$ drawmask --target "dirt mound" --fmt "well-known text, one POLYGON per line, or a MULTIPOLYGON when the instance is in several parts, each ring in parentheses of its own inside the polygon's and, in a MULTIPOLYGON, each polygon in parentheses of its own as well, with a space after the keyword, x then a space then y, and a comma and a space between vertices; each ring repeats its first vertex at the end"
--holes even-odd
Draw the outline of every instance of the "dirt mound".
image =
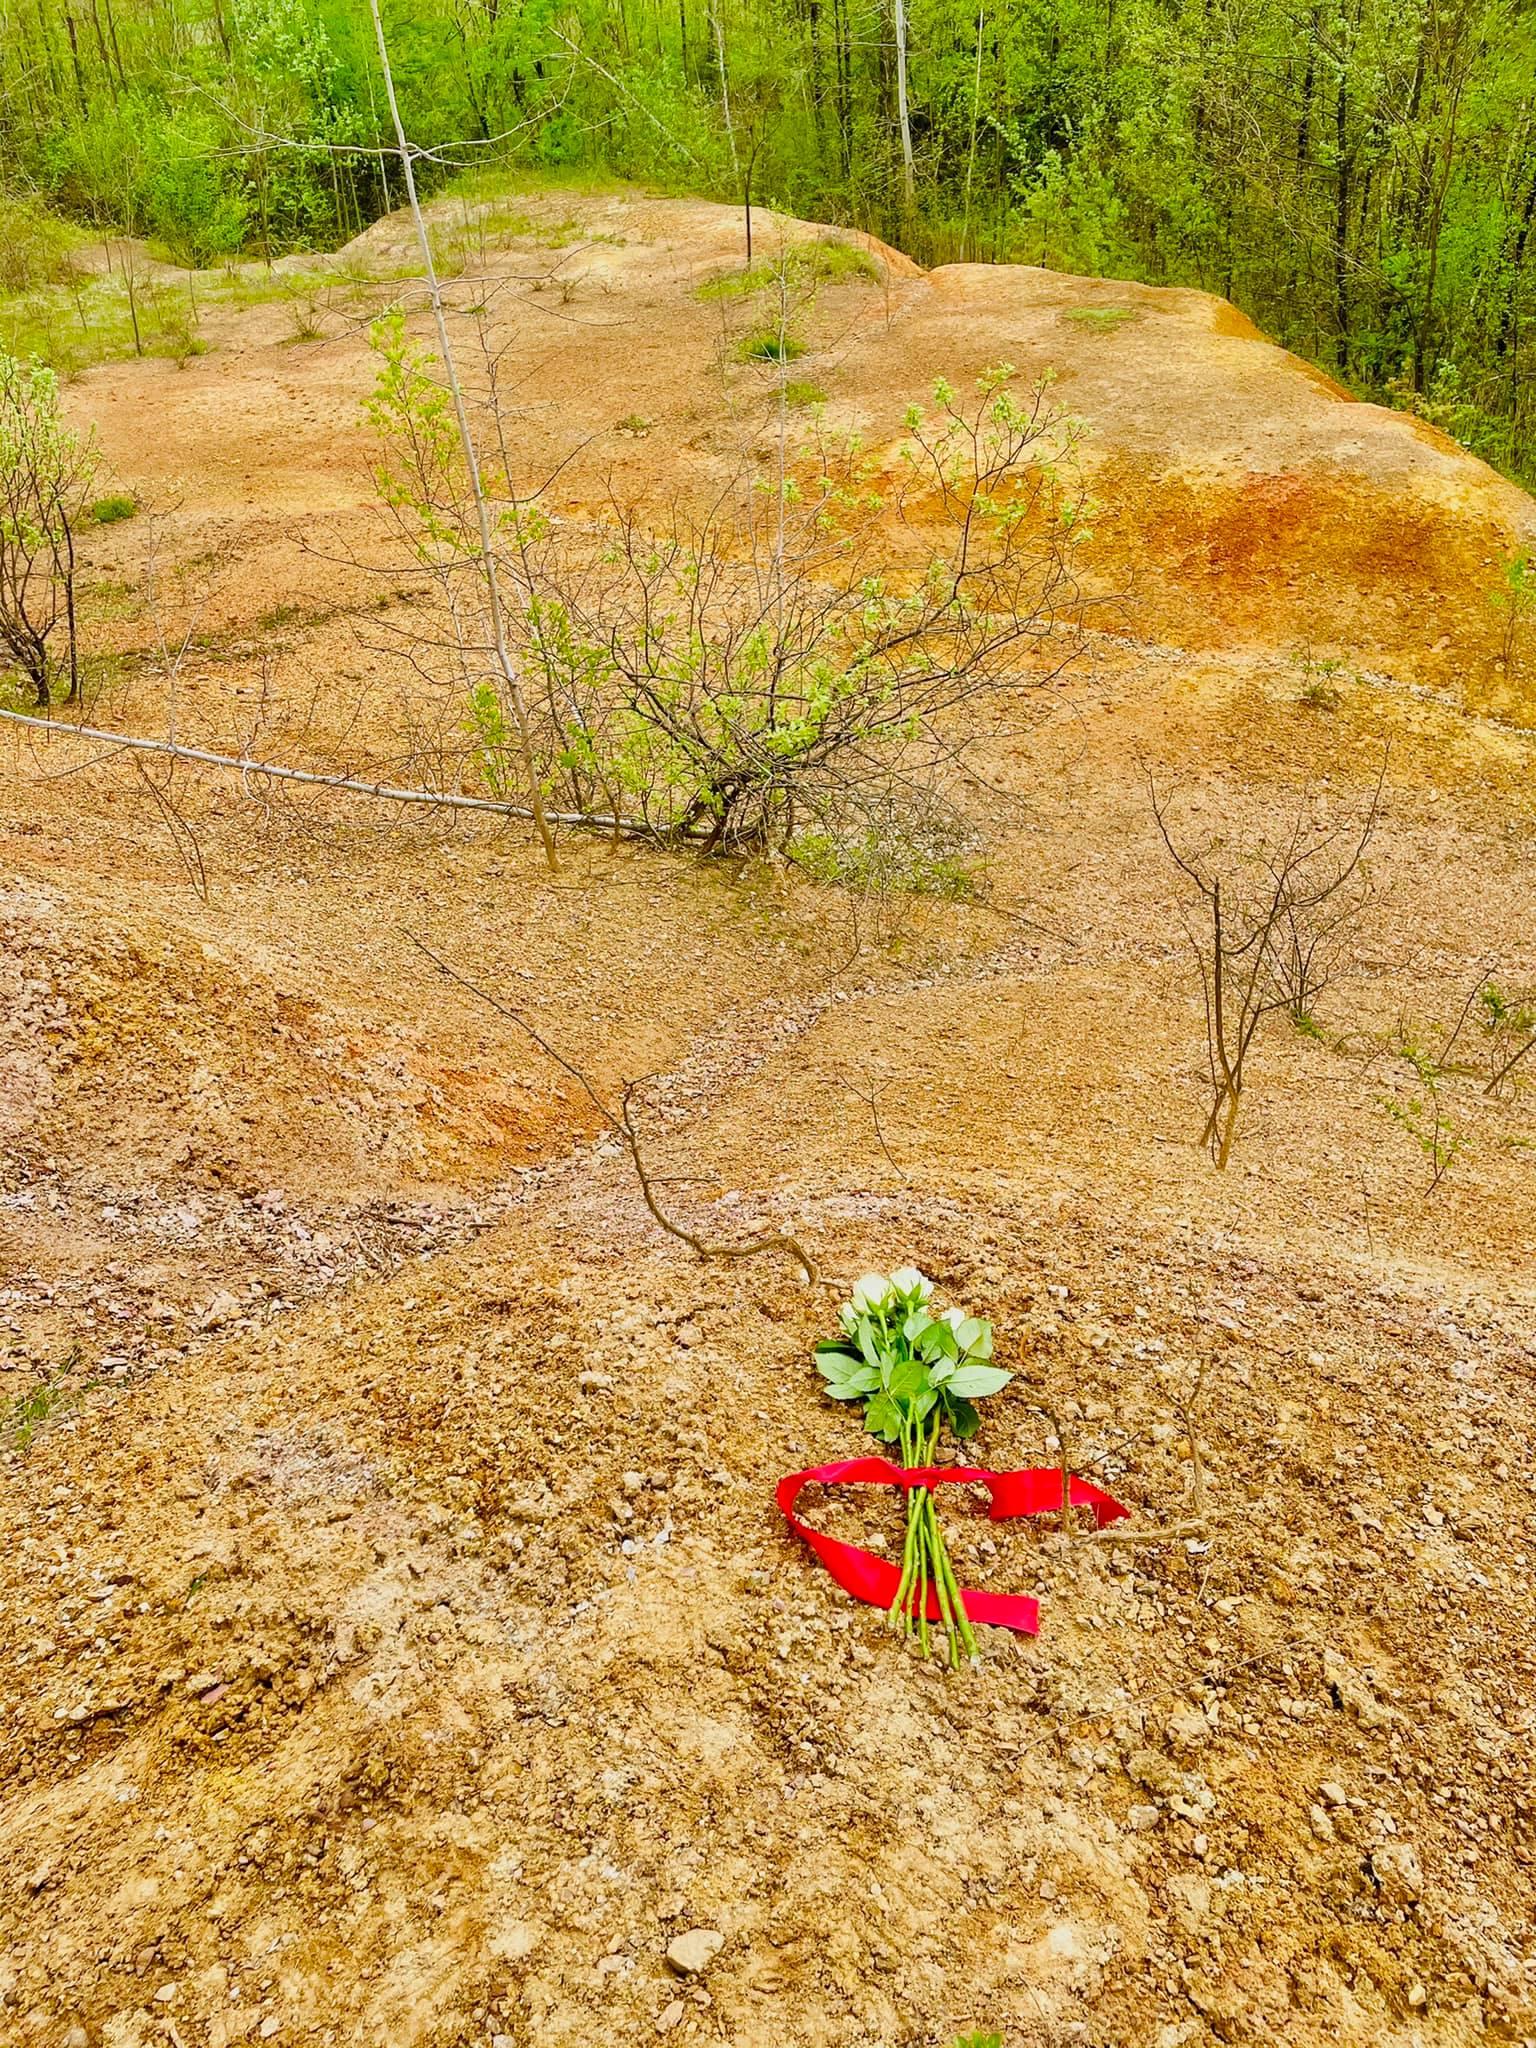
MULTIPOLYGON (((1195 647, 1304 645, 1458 692, 1479 708, 1524 715, 1529 677, 1505 672, 1497 594, 1503 561, 1536 532, 1530 500, 1422 421, 1353 400, 1329 379, 1266 340, 1225 302, 1211 296, 1015 267, 956 264, 925 274, 884 246, 870 245, 867 275, 845 265, 796 314, 799 383, 823 393, 827 426, 895 450, 905 409, 942 376, 957 384, 1002 361, 1028 379, 1054 371, 1058 397, 1088 429, 1082 461, 1100 505, 1086 572, 1108 620, 1195 647)), ((517 454, 525 482, 562 468, 550 502, 576 515, 613 497, 657 501, 711 490, 756 452, 766 459, 774 373, 735 359, 734 340, 763 314, 755 299, 711 290, 744 270, 741 215, 729 207, 618 194, 547 194, 434 210, 434 232, 445 269, 469 280, 489 342, 517 360, 517 454)), ((295 340, 290 309, 275 304, 217 316, 215 349, 185 364, 110 365, 79 379, 77 407, 99 422, 114 466, 152 503, 177 501, 176 529, 239 554, 242 570, 213 613, 248 626, 300 587, 316 602, 345 588, 332 544, 375 525, 361 402, 371 384, 364 285, 311 309, 325 340, 295 340)), ((415 260, 409 224, 395 216, 343 253, 390 276, 415 260)), ((830 238, 863 250, 866 239, 759 214, 753 248, 760 264, 791 243, 830 238)), ((127 542, 100 544, 109 570, 127 542)))
MULTIPOLYGON (((970 266, 920 275, 880 250, 835 274, 801 316, 827 422, 889 450, 909 397, 1002 360, 1042 370, 1089 424, 1104 631, 989 762, 990 857, 973 902, 893 902, 583 841, 550 877, 519 826, 274 799, 222 777, 143 778, 72 743, 0 750, 0 1715, 0 2042, 24 2048, 226 2048, 231 2042, 561 2048, 662 2039, 757 2048, 943 2048, 962 2028, 999 2028, 1012 2048, 1211 2048, 1219 2042, 1407 2048, 1534 2038, 1531 1548, 1536 1541, 1536 1302, 1529 1275, 1530 1100, 1483 1088, 1481 1025, 1463 1015, 1467 1070, 1442 1077, 1451 1165, 1433 1194, 1405 1043, 1439 1045, 1484 977, 1532 989, 1532 738, 1469 712, 1469 700, 1518 708, 1485 591, 1532 508, 1491 473, 1402 418, 1352 403, 1204 295, 970 266), (780 1473, 858 1444, 809 1363, 853 1274, 908 1259, 995 1326, 1016 1383, 993 1403, 980 1449, 999 1467, 1071 1456, 1156 1529, 1183 1512, 1200 1446, 1209 1531, 1122 1549, 945 1505, 962 1579, 1042 1598, 1036 1641, 992 1633, 980 1671, 951 1678, 915 1660, 820 1573, 771 1505, 780 1473), (1371 896, 1311 1030, 1262 1039, 1229 1172, 1203 1157, 1202 993, 1146 792, 1150 771, 1188 834, 1237 841, 1285 826, 1301 792, 1344 826, 1370 802, 1386 757, 1371 896), (522 1015, 609 1098, 630 1077, 661 1196, 711 1237, 792 1227, 823 1264, 814 1288, 773 1260, 706 1266, 659 1232, 582 1084, 423 954, 419 940, 522 1015), (687 1932, 711 1935, 691 1976, 666 1959, 687 1932)), ((73 389, 150 514, 90 537, 87 602, 106 718, 164 730, 172 676, 178 733, 344 768, 408 762, 420 706, 378 648, 398 595, 361 567, 379 540, 357 407, 371 380, 360 302, 328 309, 324 343, 295 342, 281 307, 227 315, 207 357, 94 371, 73 389)), ((635 195, 546 193, 436 221, 467 285, 492 276, 530 471, 570 453, 560 502, 702 492, 767 448, 768 384, 733 348, 751 304, 707 289, 741 261, 734 211, 635 195)), ((854 1541, 895 1541, 894 1502, 829 1494, 808 1512, 854 1541)), ((356 250, 385 269, 409 254, 397 220, 356 250)))

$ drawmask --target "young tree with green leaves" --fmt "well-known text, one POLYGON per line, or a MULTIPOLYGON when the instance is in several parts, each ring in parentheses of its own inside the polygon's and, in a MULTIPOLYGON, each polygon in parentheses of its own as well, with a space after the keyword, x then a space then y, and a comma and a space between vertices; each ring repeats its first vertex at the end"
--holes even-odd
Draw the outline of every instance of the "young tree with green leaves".
POLYGON ((0 351, 0 644, 26 680, 39 707, 48 707, 57 675, 62 671, 69 702, 79 695, 79 666, 75 592, 75 535, 99 461, 93 436, 79 434, 62 416, 55 372, 37 363, 23 363, 0 351))

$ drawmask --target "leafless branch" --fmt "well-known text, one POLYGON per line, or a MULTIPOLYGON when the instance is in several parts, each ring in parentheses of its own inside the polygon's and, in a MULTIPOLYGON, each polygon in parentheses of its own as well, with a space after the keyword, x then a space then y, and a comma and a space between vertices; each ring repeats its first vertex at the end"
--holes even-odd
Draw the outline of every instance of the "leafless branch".
POLYGON ((639 1081, 625 1080, 617 1111, 603 1099, 587 1074, 559 1050, 521 1014, 455 968, 415 933, 408 930, 406 936, 445 976, 519 1028, 549 1058, 574 1080, 607 1126, 622 1143, 634 1169, 647 1210, 663 1230, 689 1247, 701 1261, 719 1260, 732 1261, 774 1252, 787 1252, 801 1267, 809 1285, 818 1283, 819 1266, 795 1238, 785 1233, 770 1233, 730 1243, 711 1242, 667 1214, 657 1200, 656 1189, 667 1182, 650 1173, 633 1111, 639 1081))

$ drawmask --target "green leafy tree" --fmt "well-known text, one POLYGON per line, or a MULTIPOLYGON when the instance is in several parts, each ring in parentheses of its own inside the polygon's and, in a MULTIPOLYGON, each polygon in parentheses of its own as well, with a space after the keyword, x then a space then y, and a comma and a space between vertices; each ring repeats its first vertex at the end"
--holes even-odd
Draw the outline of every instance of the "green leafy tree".
POLYGON ((86 508, 98 461, 94 438, 81 435, 62 418, 56 374, 37 363, 22 363, 0 351, 0 644, 29 684, 38 708, 48 707, 56 674, 62 668, 70 701, 79 695, 79 677, 75 588, 75 529, 86 508))

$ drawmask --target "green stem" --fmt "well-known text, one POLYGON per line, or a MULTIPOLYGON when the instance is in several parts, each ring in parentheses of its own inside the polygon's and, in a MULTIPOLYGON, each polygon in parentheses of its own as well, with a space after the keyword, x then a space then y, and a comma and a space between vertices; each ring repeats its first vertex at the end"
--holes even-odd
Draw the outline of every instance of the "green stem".
POLYGON ((945 1577, 954 1614, 959 1643, 968 1657, 975 1659, 978 1653, 974 1632, 966 1615, 962 1598, 947 1549, 936 1528, 940 1567, 945 1577))
MULTIPOLYGON (((901 1576, 889 1610, 889 1623, 892 1628, 900 1627, 905 1634, 911 1635, 910 1594, 919 1559, 916 1522, 911 1510, 911 1498, 909 1493, 906 1532, 903 1551, 901 1576)), ((899 1446, 903 1467, 911 1464, 909 1435, 904 1423, 899 1446)))
POLYGON ((905 1626, 906 1632, 910 1633, 909 1596, 916 1564, 915 1530, 909 1507, 908 1520, 903 1552, 901 1575, 888 1612, 889 1623, 892 1628, 905 1626))
POLYGON ((945 1631, 950 1664, 956 1661, 956 1627, 949 1596, 949 1590, 943 1567, 944 1558, 942 1537, 938 1527, 931 1495, 926 1497, 927 1510, 925 1534, 926 1551, 932 1562, 934 1588, 940 1621, 945 1631))
POLYGON ((917 1590, 918 1635, 922 1654, 926 1657, 931 1651, 929 1620, 927 1615, 928 1563, 926 1547, 922 1541, 922 1503, 920 1498, 916 1504, 916 1514, 909 1516, 918 1529, 917 1549, 919 1558, 919 1572, 917 1590))

